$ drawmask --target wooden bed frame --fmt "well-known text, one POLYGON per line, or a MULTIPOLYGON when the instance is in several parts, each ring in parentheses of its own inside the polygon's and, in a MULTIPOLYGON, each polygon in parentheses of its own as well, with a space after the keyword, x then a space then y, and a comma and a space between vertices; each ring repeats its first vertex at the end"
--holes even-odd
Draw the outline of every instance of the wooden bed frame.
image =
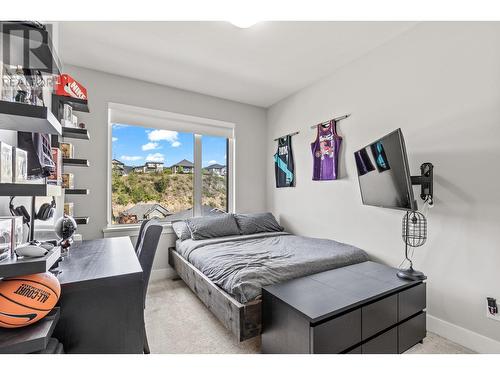
POLYGON ((223 325, 233 333, 240 342, 251 338, 260 335, 261 331, 261 300, 257 300, 244 304, 237 301, 221 288, 217 286, 207 277, 200 271, 176 252, 175 248, 169 247, 169 263, 176 271, 181 278, 215 316, 221 321, 223 325))

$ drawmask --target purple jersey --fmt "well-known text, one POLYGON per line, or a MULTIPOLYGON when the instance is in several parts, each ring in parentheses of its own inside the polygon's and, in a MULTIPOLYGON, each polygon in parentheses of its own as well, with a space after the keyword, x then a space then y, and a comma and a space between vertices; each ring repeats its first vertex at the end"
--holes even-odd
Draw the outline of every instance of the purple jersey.
POLYGON ((317 136, 315 141, 311 144, 311 148, 313 156, 313 180, 336 180, 338 177, 338 163, 339 151, 342 139, 336 132, 336 123, 333 119, 325 128, 321 123, 317 127, 317 136))

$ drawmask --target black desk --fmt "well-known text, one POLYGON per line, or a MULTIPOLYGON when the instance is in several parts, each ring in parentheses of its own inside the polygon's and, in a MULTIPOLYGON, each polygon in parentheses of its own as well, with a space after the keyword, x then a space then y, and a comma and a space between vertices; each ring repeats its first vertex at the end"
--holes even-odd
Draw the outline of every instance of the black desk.
POLYGON ((369 261, 300 278, 283 283, 264 287, 262 295, 263 326, 262 337, 262 352, 267 353, 375 353, 379 354, 392 353, 402 353, 422 340, 426 334, 426 284, 420 281, 401 280, 396 275, 396 269, 377 263, 369 261))
POLYGON ((69 254, 63 259, 58 268, 61 272, 58 276, 62 289, 60 302, 61 316, 53 335, 63 343, 66 353, 142 353, 144 339, 143 288, 142 270, 129 237, 120 237, 86 241, 72 246, 69 254))

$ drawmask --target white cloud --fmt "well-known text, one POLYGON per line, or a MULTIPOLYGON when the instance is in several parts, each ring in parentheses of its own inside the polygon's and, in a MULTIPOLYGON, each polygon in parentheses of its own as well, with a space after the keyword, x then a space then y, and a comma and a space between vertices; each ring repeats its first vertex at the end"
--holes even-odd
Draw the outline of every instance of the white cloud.
POLYGON ((159 144, 155 142, 150 142, 143 145, 142 146, 142 150, 145 151, 153 150, 159 148, 159 144))
POLYGON ((210 160, 209 162, 208 160, 208 165, 217 164, 217 161, 215 160, 210 160))
POLYGON ((164 155, 160 153, 154 153, 152 154, 148 154, 146 158, 146 161, 153 162, 164 162, 165 160, 164 155))
POLYGON ((120 159, 124 161, 137 161, 142 159, 142 157, 140 156, 136 156, 122 155, 120 159))
POLYGON ((119 139, 117 137, 112 137, 112 142, 115 142, 119 139))
POLYGON ((166 141, 170 143, 172 147, 179 147, 181 144, 178 139, 178 132, 174 131, 160 129, 156 129, 147 133, 149 141, 154 142, 162 141, 166 141))

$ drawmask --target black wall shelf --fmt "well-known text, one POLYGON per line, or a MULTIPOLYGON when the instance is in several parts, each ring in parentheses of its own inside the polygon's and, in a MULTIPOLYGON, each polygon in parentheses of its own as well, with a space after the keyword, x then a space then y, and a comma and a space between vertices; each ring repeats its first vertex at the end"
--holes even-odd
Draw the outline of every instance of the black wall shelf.
POLYGON ((3 260, 0 264, 0 277, 12 277, 16 276, 47 272, 58 260, 61 254, 60 247, 55 247, 44 256, 36 258, 18 258, 14 256, 8 259, 3 260))
POLYGON ((89 194, 89 190, 87 189, 64 189, 65 193, 65 194, 78 195, 87 195, 89 194))
POLYGON ((89 217, 74 217, 75 220, 78 225, 85 225, 89 223, 90 219, 89 217))
POLYGON ((90 140, 90 136, 87 129, 65 127, 62 128, 62 137, 65 138, 81 139, 86 140, 90 140))
POLYGON ((63 165, 66 166, 71 166, 88 167, 90 166, 89 161, 86 159, 67 158, 63 158, 63 165))
POLYGON ((33 184, 25 183, 27 184, 17 183, 0 183, 0 196, 31 196, 29 197, 38 196, 42 197, 47 196, 61 196, 61 187, 59 186, 47 184, 33 184))
POLYGON ((29 326, 14 329, 0 328, 0 354, 26 354, 44 350, 47 346, 59 319, 60 313, 60 307, 55 307, 48 315, 39 321, 29 326))
POLYGON ((53 94, 52 99, 52 107, 55 108, 60 104, 65 105, 63 104, 68 104, 72 106, 73 111, 84 112, 89 113, 90 111, 88 105, 88 101, 68 96, 64 96, 53 94))
POLYGON ((61 135, 62 131, 62 126, 53 114, 47 107, 37 106, 21 103, 14 102, 0 101, 0 129, 19 131, 45 133, 50 134, 61 135))

